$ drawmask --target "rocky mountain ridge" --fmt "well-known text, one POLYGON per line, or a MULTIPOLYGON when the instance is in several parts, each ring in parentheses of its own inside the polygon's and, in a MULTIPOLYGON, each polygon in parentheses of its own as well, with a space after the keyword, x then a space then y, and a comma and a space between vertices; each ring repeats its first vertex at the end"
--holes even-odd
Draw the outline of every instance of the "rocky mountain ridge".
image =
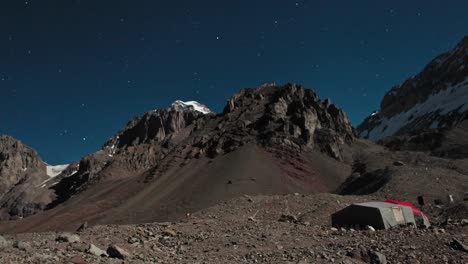
MULTIPOLYGON (((139 182, 143 184, 158 184, 159 179, 169 172, 187 164, 196 163, 205 159, 215 161, 222 157, 235 152, 240 148, 258 146, 280 159, 283 155, 287 155, 290 163, 297 167, 292 170, 286 162, 282 167, 282 172, 291 177, 307 178, 310 172, 300 154, 315 151, 324 154, 337 162, 342 162, 350 157, 345 148, 355 140, 354 131, 345 113, 328 100, 321 101, 314 92, 296 84, 281 86, 273 84, 266 84, 254 89, 244 89, 229 99, 223 113, 217 114, 210 111, 207 107, 195 102, 185 102, 177 101, 168 108, 150 111, 132 120, 115 136, 108 140, 100 151, 84 157, 80 162, 66 169, 62 176, 50 183, 47 178, 41 180, 45 182, 51 200, 41 207, 49 210, 58 206, 94 186, 127 180, 139 182)), ((10 217, 17 217, 13 212, 10 217)), ((325 189, 331 187, 319 187, 325 189)))
POLYGON ((411 136, 427 130, 449 130, 467 118, 468 108, 468 36, 465 36, 455 48, 437 57, 426 66, 422 72, 406 81, 402 84, 391 89, 383 98, 380 109, 364 120, 357 128, 358 133, 361 137, 373 140, 379 140, 391 136, 411 136))

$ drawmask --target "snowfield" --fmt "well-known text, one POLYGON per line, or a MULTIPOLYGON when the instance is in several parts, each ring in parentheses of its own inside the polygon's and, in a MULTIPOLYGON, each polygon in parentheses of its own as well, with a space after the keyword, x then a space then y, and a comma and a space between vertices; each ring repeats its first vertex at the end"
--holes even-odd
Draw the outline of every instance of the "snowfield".
POLYGON ((379 120, 380 124, 371 130, 369 132, 368 130, 361 132, 360 136, 370 139, 375 141, 393 135, 412 121, 422 117, 432 120, 431 128, 438 128, 439 124, 438 117, 447 115, 453 112, 463 113, 468 111, 468 78, 462 82, 454 86, 448 88, 430 96, 426 101, 416 105, 406 112, 403 112, 388 119, 384 117, 380 117, 379 120))
POLYGON ((69 164, 65 165, 61 165, 53 166, 48 165, 47 168, 47 175, 52 178, 57 176, 61 174, 63 171, 69 167, 69 164))
POLYGON ((176 100, 172 105, 173 106, 178 106, 183 109, 186 110, 193 110, 206 114, 212 113, 212 111, 204 105, 199 103, 195 101, 189 101, 185 102, 180 100, 176 100))

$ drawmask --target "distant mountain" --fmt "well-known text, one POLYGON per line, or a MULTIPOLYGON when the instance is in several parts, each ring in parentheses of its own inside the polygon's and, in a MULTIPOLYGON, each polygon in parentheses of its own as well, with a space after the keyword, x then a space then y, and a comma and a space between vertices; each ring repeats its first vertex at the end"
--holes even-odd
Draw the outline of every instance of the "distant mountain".
POLYGON ((450 130, 467 118, 468 108, 468 35, 453 49, 439 56, 429 63, 421 73, 407 80, 403 84, 393 88, 385 95, 381 103, 381 109, 370 116, 357 128, 358 134, 362 137, 376 141, 391 136, 412 136, 426 131, 438 132, 450 130))

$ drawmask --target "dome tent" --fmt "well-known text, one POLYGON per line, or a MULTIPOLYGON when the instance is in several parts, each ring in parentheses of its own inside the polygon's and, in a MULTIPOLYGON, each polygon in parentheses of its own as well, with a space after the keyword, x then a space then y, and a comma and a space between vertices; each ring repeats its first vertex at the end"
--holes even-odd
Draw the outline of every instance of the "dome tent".
POLYGON ((407 225, 417 226, 412 208, 407 206, 383 202, 368 202, 364 203, 353 204, 337 212, 332 215, 332 225, 335 227, 351 227, 355 228, 357 226, 362 229, 366 226, 371 226, 377 229, 389 229, 396 226, 407 225))

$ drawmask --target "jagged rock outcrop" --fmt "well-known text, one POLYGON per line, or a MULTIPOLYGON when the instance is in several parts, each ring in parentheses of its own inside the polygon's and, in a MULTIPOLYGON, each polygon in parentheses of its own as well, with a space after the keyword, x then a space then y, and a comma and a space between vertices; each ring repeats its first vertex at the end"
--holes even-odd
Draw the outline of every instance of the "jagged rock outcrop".
POLYGON ((359 136, 373 140, 379 140, 389 136, 413 136, 427 130, 449 130, 468 117, 468 35, 452 50, 439 56, 427 65, 421 73, 409 79, 402 84, 391 89, 383 98, 380 110, 368 117, 357 129, 359 136))
POLYGON ((345 113, 335 105, 328 100, 322 102, 313 91, 296 84, 288 84, 283 87, 272 84, 266 84, 254 89, 245 89, 231 98, 224 110, 223 119, 218 126, 223 133, 227 130, 231 134, 237 133, 218 143, 216 149, 228 149, 244 141, 242 134, 249 136, 254 136, 257 142, 265 146, 292 149, 297 151, 308 150, 316 147, 336 159, 342 159, 342 146, 354 139, 353 129, 345 113))

